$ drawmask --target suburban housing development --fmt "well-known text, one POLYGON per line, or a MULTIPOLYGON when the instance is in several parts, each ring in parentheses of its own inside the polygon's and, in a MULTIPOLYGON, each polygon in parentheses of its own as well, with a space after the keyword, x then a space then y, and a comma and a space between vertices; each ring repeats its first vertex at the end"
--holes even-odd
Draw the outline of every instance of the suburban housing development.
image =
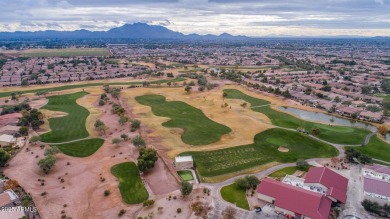
POLYGON ((0 219, 286 219, 363 219, 390 218, 390 74, 389 5, 388 1, 172 1, 5 1, 0 3, 0 126, 0 219))

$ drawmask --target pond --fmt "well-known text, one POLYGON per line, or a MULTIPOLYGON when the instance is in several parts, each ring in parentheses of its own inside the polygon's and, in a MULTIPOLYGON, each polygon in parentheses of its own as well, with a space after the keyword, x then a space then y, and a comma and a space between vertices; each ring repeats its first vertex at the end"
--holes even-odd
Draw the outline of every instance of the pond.
MULTIPOLYGON (((312 112, 295 108, 289 107, 278 107, 280 110, 291 113, 304 120, 306 120, 328 124, 332 124, 346 126, 360 128, 366 129, 374 132, 378 131, 376 127, 368 123, 352 120, 338 117, 319 112, 312 112)), ((386 141, 390 142, 390 134, 386 134, 386 141)))

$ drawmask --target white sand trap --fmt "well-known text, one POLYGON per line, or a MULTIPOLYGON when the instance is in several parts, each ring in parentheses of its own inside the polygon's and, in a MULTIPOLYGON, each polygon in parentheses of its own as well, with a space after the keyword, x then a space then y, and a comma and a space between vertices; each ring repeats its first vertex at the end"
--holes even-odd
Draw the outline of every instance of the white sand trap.
POLYGON ((289 149, 281 146, 278 148, 278 152, 279 151, 284 153, 289 152, 289 149))

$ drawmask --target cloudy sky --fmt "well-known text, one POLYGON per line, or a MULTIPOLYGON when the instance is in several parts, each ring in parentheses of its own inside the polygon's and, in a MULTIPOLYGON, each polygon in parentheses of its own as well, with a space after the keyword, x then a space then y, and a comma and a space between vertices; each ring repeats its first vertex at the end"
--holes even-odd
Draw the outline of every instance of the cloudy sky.
POLYGON ((95 30, 105 30, 128 23, 141 22, 163 25, 170 29, 187 34, 191 33, 206 34, 218 34, 226 32, 236 35, 259 36, 284 35, 307 36, 340 35, 390 36, 390 0, 0 0, 0 31, 70 30, 82 29, 95 30))

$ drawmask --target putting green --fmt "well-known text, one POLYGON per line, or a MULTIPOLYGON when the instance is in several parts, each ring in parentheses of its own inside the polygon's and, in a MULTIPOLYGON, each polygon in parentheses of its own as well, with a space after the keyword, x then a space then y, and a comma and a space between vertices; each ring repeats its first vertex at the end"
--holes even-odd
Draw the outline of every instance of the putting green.
POLYGON ((194 178, 192 172, 187 170, 183 170, 185 171, 177 171, 178 175, 183 179, 181 180, 188 181, 194 180, 194 178))

